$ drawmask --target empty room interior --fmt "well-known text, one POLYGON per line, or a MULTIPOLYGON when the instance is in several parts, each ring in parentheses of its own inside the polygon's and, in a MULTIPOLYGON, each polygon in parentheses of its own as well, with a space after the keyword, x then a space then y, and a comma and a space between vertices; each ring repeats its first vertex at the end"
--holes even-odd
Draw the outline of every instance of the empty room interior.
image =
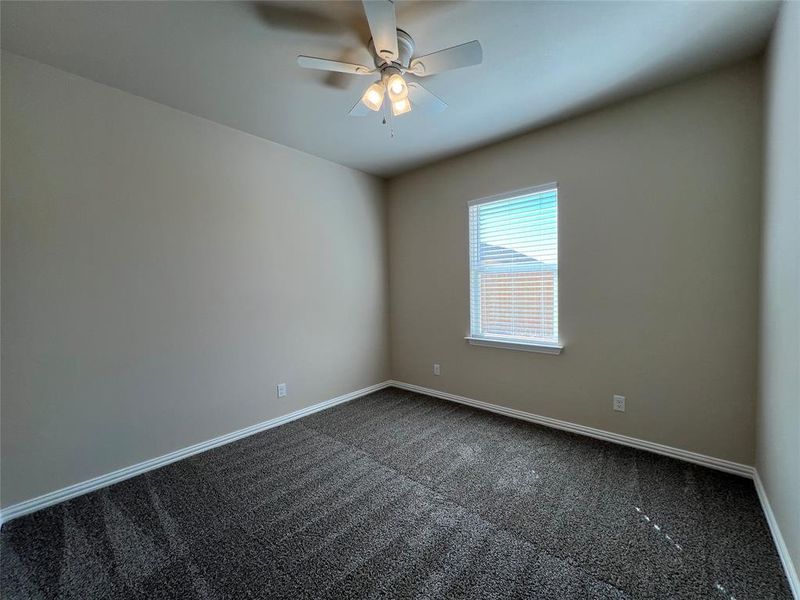
POLYGON ((800 0, 503 1, 367 0, 267 1, 1 1, 1 166, 0 595, 4 599, 458 599, 800 599, 800 0))

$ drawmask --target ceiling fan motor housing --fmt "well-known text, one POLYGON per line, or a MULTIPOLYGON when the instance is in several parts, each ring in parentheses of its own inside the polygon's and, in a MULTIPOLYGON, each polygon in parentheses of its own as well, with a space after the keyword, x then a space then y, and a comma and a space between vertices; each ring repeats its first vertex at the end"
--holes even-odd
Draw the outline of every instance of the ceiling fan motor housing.
POLYGON ((406 32, 397 28, 398 55, 400 55, 390 62, 377 54, 372 38, 369 42, 369 50, 373 57, 376 68, 381 68, 386 65, 397 64, 404 68, 408 68, 414 53, 415 45, 411 36, 406 32))

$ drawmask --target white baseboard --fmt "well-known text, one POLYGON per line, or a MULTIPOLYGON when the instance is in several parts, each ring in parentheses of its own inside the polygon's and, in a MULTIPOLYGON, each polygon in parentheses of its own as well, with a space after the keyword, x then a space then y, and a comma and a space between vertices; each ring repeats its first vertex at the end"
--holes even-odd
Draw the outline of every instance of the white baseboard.
POLYGON ((586 426, 522 411, 416 385, 393 380, 388 383, 392 386, 451 401, 511 417, 555 428, 660 454, 749 478, 753 477, 754 467, 701 454, 652 442, 586 426))
POLYGON ((795 599, 800 600, 800 579, 776 520, 770 504, 764 487, 757 470, 754 470, 754 482, 767 522, 791 589, 795 599))
POLYGON ((209 440, 124 468, 6 507, 0 513, 0 525, 12 519, 47 507, 119 482, 199 453, 237 440, 300 418, 388 387, 391 382, 385 381, 293 412, 209 440))

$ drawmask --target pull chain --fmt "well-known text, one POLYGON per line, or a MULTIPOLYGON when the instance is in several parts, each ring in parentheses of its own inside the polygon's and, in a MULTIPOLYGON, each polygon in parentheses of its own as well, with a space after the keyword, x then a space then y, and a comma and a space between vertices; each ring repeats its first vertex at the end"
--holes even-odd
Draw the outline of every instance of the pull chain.
POLYGON ((389 117, 388 112, 388 107, 386 103, 384 103, 384 115, 382 121, 382 125, 388 125, 389 129, 390 137, 392 140, 395 136, 393 124, 393 120, 389 117))

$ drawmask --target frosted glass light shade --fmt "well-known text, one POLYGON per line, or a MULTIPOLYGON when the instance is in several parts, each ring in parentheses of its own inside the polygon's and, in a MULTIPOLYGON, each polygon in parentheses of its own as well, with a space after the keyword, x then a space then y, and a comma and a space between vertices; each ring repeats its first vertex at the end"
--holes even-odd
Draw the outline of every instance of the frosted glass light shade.
POLYGON ((368 108, 373 111, 379 111, 383 103, 385 91, 383 84, 379 82, 376 82, 369 86, 362 97, 362 103, 368 108))
POLYGON ((392 103, 392 112, 394 116, 398 116, 407 113, 411 111, 411 102, 406 98, 401 99, 392 103))
POLYGON ((408 95, 408 88, 406 83, 402 76, 398 73, 395 73, 388 78, 387 82, 387 86, 390 99, 395 102, 405 99, 408 95))

